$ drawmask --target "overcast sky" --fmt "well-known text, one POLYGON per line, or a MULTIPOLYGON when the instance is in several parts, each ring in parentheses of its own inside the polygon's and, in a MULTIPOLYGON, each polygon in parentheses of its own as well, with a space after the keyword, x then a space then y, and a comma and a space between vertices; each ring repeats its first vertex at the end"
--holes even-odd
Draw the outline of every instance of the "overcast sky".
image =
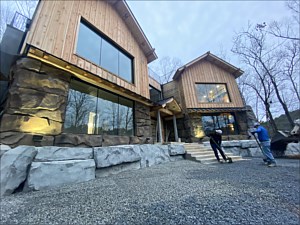
POLYGON ((286 17, 289 12, 285 5, 285 1, 146 1, 144 0, 140 1, 126 0, 129 6, 152 46, 156 49, 156 53, 158 56, 158 60, 166 56, 179 58, 184 65, 189 62, 208 51, 219 56, 221 52, 226 52, 226 57, 228 61, 238 67, 237 60, 232 57, 230 51, 233 44, 232 40, 235 33, 248 26, 248 23, 254 24, 264 22, 269 23, 274 20, 278 21, 286 17))

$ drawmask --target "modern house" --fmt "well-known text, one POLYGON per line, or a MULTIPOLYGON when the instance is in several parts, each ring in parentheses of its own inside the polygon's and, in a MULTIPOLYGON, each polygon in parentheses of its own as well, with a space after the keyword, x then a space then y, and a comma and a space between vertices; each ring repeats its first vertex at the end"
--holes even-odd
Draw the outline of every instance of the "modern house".
POLYGON ((1 76, 9 80, 8 92, 1 106, 1 143, 13 146, 24 145, 89 146, 106 146, 124 144, 136 144, 172 141, 197 141, 204 136, 204 129, 223 128, 225 135, 233 135, 245 134, 247 129, 246 108, 235 79, 241 75, 242 71, 210 53, 205 54, 177 70, 172 81, 166 84, 160 84, 148 75, 148 64, 158 57, 125 1, 112 0, 108 1, 95 0, 91 1, 49 1, 41 0, 38 4, 34 17, 19 40, 19 44, 15 43, 12 51, 5 48, 16 29, 11 27, 4 36, 1 45, 1 65, 6 64, 6 69, 1 69, 1 76), (9 53, 12 64, 5 63, 2 56, 9 53))

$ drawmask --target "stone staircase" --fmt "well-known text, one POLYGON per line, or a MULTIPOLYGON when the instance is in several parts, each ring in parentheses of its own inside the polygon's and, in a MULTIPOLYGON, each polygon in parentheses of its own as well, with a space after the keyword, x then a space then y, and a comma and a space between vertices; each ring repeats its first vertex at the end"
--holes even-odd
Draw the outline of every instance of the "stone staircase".
MULTIPOLYGON (((185 156, 186 159, 196 161, 205 164, 209 164, 218 163, 216 159, 213 150, 209 147, 211 146, 204 146, 203 144, 193 143, 185 143, 184 146, 186 151, 185 156)), ((241 160, 243 160, 241 156, 237 156, 232 154, 233 153, 228 153, 224 151, 227 156, 231 158, 233 162, 241 160)), ((219 152, 219 156, 221 160, 222 158, 222 157, 219 152)))

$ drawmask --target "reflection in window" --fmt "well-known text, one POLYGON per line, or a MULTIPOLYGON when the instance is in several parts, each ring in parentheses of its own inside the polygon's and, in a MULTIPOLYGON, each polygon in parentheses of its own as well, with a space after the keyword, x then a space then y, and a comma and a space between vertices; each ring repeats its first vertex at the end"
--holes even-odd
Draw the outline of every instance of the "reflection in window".
POLYGON ((77 49, 77 53, 93 62, 94 63, 98 64, 100 61, 100 54, 101 38, 97 34, 82 23, 80 25, 78 40, 77 49), (96 45, 95 44, 95 43, 100 43, 96 45))
POLYGON ((196 84, 197 93, 198 99, 199 102, 204 103, 209 103, 213 102, 226 103, 230 102, 230 101, 226 86, 225 84, 196 84))
POLYGON ((111 72, 115 74, 118 74, 118 50, 105 40, 102 40, 101 55, 101 61, 100 65, 104 68, 111 72))
POLYGON ((216 114, 206 115, 202 115, 202 125, 205 131, 207 132, 212 131, 217 129, 221 129, 225 135, 233 134, 237 134, 236 123, 233 115, 229 113, 224 113, 220 114, 216 114))
POLYGON ((150 100, 154 102, 158 102, 158 101, 162 100, 162 96, 161 91, 160 91, 156 89, 150 85, 149 84, 150 99, 150 100))
POLYGON ((81 133, 94 134, 94 125, 96 109, 97 93, 97 89, 93 87, 89 86, 82 86, 80 82, 74 80, 71 84, 68 98, 68 102, 64 127, 66 132, 75 133, 81 133))
POLYGON ((133 83, 132 62, 133 60, 117 47, 110 42, 103 36, 98 33, 94 32, 87 24, 81 21, 80 26, 78 37, 77 46, 77 54, 87 59, 120 77, 128 81, 129 82, 133 83))
POLYGON ((133 101, 86 84, 76 80, 72 80, 70 86, 64 126, 64 132, 70 133, 93 134, 125 135, 134 135, 133 122, 134 122, 133 111, 134 108, 133 101))

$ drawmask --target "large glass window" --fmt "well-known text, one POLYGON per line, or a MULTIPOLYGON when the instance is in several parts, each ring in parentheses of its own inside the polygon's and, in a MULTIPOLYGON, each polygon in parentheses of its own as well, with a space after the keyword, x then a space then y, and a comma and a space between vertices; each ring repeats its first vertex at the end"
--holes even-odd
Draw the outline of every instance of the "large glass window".
POLYGON ((223 113, 221 114, 207 114, 202 115, 202 125, 205 131, 208 132, 218 129, 220 129, 222 130, 224 135, 235 134, 239 133, 238 132, 236 127, 236 123, 234 117, 231 113, 223 113))
POLYGON ((133 83, 133 59, 110 41, 107 38, 91 29, 85 22, 81 21, 80 26, 78 37, 76 53, 81 56, 94 63, 115 74, 129 82, 133 83))
POLYGON ((158 102, 158 101, 162 100, 162 96, 161 91, 158 90, 150 85, 149 84, 150 99, 150 100, 154 102, 158 102))
POLYGON ((221 103, 226 103, 230 102, 230 99, 228 94, 227 89, 225 84, 196 84, 197 93, 198 101, 202 103, 216 103, 214 102, 221 103))
POLYGON ((69 133, 92 134, 126 135, 129 136, 134 135, 134 131, 133 127, 134 119, 133 113, 134 105, 133 101, 81 82, 74 79, 71 81, 66 112, 64 126, 64 132, 69 133))

